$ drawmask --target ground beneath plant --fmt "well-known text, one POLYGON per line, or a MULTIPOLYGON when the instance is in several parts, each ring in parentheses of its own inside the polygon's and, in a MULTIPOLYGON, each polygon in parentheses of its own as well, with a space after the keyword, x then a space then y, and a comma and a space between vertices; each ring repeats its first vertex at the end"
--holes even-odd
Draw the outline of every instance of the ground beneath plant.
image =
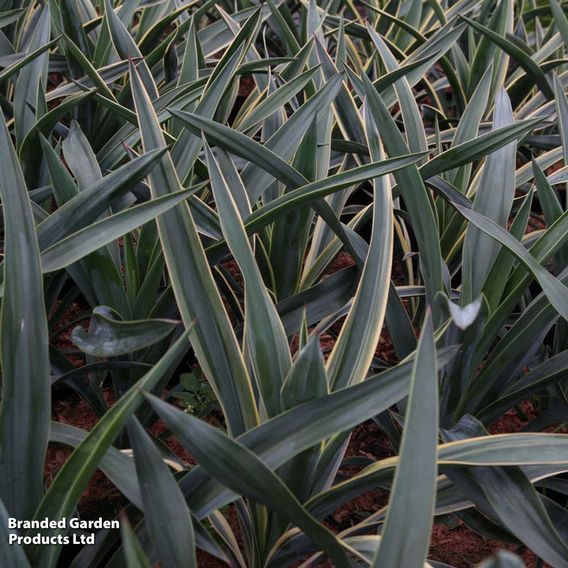
MULTIPOLYGON (((433 528, 429 558, 459 568, 473 567, 496 551, 505 548, 522 556, 528 568, 537 567, 535 556, 524 546, 513 545, 481 537, 457 518, 453 516, 436 523, 433 528)), ((340 469, 339 476, 350 476, 358 472, 365 464, 392 456, 394 452, 388 436, 374 421, 367 421, 354 429, 346 453, 349 463, 340 469)), ((80 499, 78 511, 82 518, 89 519, 100 517, 113 518, 129 503, 108 478, 98 469, 80 499)), ((341 507, 325 520, 325 524, 334 532, 341 532, 359 523, 388 504, 388 491, 377 489, 365 493, 341 507)), ((52 419, 88 431, 97 423, 98 417, 83 400, 66 388, 55 389, 52 419)), ((491 434, 517 432, 537 416, 530 402, 524 402, 504 415, 489 428, 491 434)), ((58 348, 67 350, 67 356, 74 365, 85 364, 81 355, 77 356, 69 337, 69 328, 74 324, 87 325, 83 311, 74 303, 62 320, 62 331, 57 338, 58 348)), ((183 464, 195 464, 194 460, 168 431, 163 421, 158 421, 149 429, 152 435, 161 439, 183 464)), ((58 471, 72 452, 69 448, 55 444, 49 444, 45 472, 46 485, 50 484, 58 471)), ((386 328, 378 340, 376 356, 388 364, 396 364, 396 354, 386 328)), ((321 335, 320 342, 325 359, 330 354, 344 320, 338 320, 328 332, 321 335)), ((353 259, 347 253, 340 253, 327 271, 327 275, 354 265, 353 259)), ((198 550, 198 564, 200 568, 222 568, 225 564, 198 550)), ((241 546, 242 541, 235 510, 229 507, 228 521, 241 546)), ((241 283, 242 276, 235 263, 229 262, 224 265, 236 282, 241 283)), ((393 269, 393 281, 403 280, 401 262, 395 262, 393 269)), ((214 412, 207 419, 216 426, 220 425, 221 417, 214 412)), ((114 402, 110 388, 104 391, 106 402, 110 407, 114 402)), ((297 348, 293 340, 292 352, 297 348)), ((328 562, 321 566, 331 566, 328 562)))
MULTIPOLYGON (((483 538, 467 527, 463 522, 453 518, 434 525, 432 536, 429 558, 459 568, 472 567, 498 550, 505 548, 522 556, 528 568, 537 567, 535 556, 526 548, 483 538)), ((86 519, 99 517, 114 518, 128 502, 101 471, 97 471, 83 494, 78 507, 79 514, 86 519)), ((374 421, 368 421, 354 429, 346 454, 347 458, 357 458, 361 461, 383 459, 394 454, 389 439, 381 428, 374 421)), ((332 531, 340 532, 358 523, 387 504, 388 492, 379 489, 365 493, 336 510, 325 523, 332 531)), ((88 431, 94 426, 98 419, 94 412, 76 395, 62 389, 56 396, 53 407, 53 419, 88 431)), ((534 410, 528 401, 519 406, 521 411, 511 410, 489 428, 492 434, 518 431, 536 416, 534 410)), ((45 473, 46 485, 50 484, 54 476, 71 453, 71 449, 52 443, 48 450, 45 473)), ((157 422, 151 429, 152 435, 160 437, 179 458, 183 463, 194 463, 192 458, 167 430, 162 422, 157 422)), ((202 568, 222 568, 224 564, 199 550, 198 565, 202 568)), ((238 538, 239 528, 234 510, 229 512, 229 522, 238 538)), ((340 469, 339 475, 351 475, 361 469, 361 464, 340 469)), ((112 406, 113 400, 106 390, 107 403, 112 406)), ((212 417, 212 423, 218 423, 218 418, 212 417)))

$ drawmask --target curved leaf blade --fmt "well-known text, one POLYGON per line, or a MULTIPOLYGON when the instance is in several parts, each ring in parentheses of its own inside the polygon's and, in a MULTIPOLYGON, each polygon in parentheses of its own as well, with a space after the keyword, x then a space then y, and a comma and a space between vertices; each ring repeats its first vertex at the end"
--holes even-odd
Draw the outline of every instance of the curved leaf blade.
POLYGON ((3 115, 0 118, 0 151, 3 169, 0 179, 0 193, 4 218, 5 243, 4 248, 3 296, 0 319, 0 337, 2 376, 2 400, 0 404, 0 497, 12 515, 18 518, 30 518, 43 495, 43 469, 51 411, 49 379, 50 371, 47 320, 39 258, 39 247, 27 188, 3 115))

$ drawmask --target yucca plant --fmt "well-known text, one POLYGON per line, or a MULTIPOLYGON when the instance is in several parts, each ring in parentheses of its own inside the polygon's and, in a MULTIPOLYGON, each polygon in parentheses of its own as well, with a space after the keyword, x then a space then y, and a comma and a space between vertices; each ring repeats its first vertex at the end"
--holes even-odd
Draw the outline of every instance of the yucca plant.
MULTIPOLYGON (((0 193, 3 217, 0 444, 0 565, 9 567, 230 566, 246 568, 329 565, 387 567, 448 566, 428 558, 433 523, 455 517, 480 535, 530 549, 541 566, 568 567, 566 484, 568 457, 566 379, 568 375, 568 97, 568 19, 560 0, 515 2, 511 0, 293 1, 0 0, 0 193), (95 544, 69 550, 65 521, 77 515, 81 495, 99 468, 124 496, 120 530, 98 531, 95 544), (215 424, 176 403, 187 371, 206 381, 219 408, 215 424), (352 430, 371 419, 381 428, 394 453, 389 458, 347 457, 352 430), (389 493, 388 504, 338 530, 328 521, 334 512, 363 493, 380 488, 389 493), (52 420, 52 393, 67 397, 73 390, 98 417, 91 430, 52 420), (522 431, 490 434, 492 425, 527 400, 536 416, 522 431), (60 443, 74 449, 53 479, 44 479, 47 445, 60 443), (50 544, 34 542, 37 529, 13 528, 13 521, 47 519, 55 526, 42 532, 50 544), (164 429, 191 455, 192 463, 174 453, 156 432, 164 429), (379 346, 387 340, 393 349, 388 358, 379 346)), ((524 566, 521 559, 505 550, 482 566, 524 566)))

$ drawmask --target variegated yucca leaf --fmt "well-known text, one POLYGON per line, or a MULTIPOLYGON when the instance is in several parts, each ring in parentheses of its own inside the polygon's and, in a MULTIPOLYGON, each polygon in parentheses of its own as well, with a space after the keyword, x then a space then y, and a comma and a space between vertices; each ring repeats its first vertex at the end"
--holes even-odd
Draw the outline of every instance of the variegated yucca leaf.
MULTIPOLYGON (((469 531, 493 541, 487 551, 514 547, 536 566, 568 567, 567 537, 568 407, 568 22, 566 1, 292 0, 0 0, 0 265, 0 567, 229 566, 239 568, 279 568, 320 566, 448 567, 461 550, 453 535, 469 531), (97 531, 95 546, 42 545, 29 539, 36 531, 10 528, 10 520, 89 518, 100 513, 120 521, 121 531, 97 531), (99 468, 123 497, 115 510, 100 493, 99 468), (444 523, 448 541, 440 547, 438 523, 444 523), (56 444, 72 452, 60 464, 56 444), (88 487, 94 509, 82 496, 88 487)), ((485 567, 523 567, 521 558, 502 550, 467 561, 485 567)), ((72 535, 60 527, 44 532, 57 539, 72 535)))

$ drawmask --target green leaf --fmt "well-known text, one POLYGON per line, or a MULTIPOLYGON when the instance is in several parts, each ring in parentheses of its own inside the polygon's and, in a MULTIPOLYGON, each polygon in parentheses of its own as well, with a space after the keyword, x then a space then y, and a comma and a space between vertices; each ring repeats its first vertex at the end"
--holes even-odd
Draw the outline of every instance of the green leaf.
POLYGON ((30 565, 21 546, 16 543, 10 543, 10 534, 16 534, 16 531, 9 529, 9 519, 12 517, 6 509, 2 500, 0 498, 0 559, 4 565, 16 568, 30 568, 30 565))
POLYGON ((236 205, 230 190, 216 161, 208 145, 204 142, 207 163, 211 180, 211 186, 218 212, 222 230, 231 251, 242 272, 245 283, 245 333, 248 349, 265 408, 269 417, 278 413, 280 409, 280 390, 291 365, 291 361, 287 337, 273 302, 266 289, 236 205))
POLYGON ((389 501, 389 505, 377 555, 374 560, 372 566, 407 566, 411 568, 421 568, 426 560, 433 520, 437 469, 438 409, 438 381, 435 352, 434 333, 430 314, 427 314, 418 344, 416 357, 414 362, 408 403, 404 424, 399 461, 389 501))
POLYGON ((82 130, 78 122, 73 121, 67 135, 63 141, 62 145, 64 157, 70 169, 75 176, 80 190, 81 190, 99 181, 102 177, 102 173, 95 154, 87 137, 82 130))
POLYGON ((139 542, 131 528, 126 518, 123 518, 121 525, 121 535, 122 539, 124 560, 126 568, 151 568, 151 564, 139 542))
POLYGON ((549 0, 550 7, 553 17, 553 23, 558 29, 563 40, 565 44, 568 44, 568 19, 566 16, 565 12, 558 1, 559 0, 549 0))
MULTIPOLYGON (((514 322, 496 345, 489 353, 485 353, 485 359, 483 367, 478 373, 469 390, 462 394, 462 402, 469 412, 476 412, 481 400, 486 404, 502 393, 504 388, 517 378, 524 366, 531 361, 531 357, 536 353, 547 332, 558 319, 558 314, 545 295, 541 293, 527 306, 523 312, 514 322)), ((490 340, 494 333, 494 323, 491 318, 485 327, 485 335, 480 339, 484 343, 490 340)), ((559 277, 559 281, 564 284, 568 283, 567 273, 563 272, 559 277)), ((500 307, 495 313, 499 315, 500 307)))
POLYGON ((144 506, 145 519, 160 562, 166 568, 177 568, 182 565, 197 566, 195 554, 195 540, 191 516, 178 485, 168 467, 164 462, 159 451, 138 421, 132 416, 128 425, 128 434, 132 445, 144 506))
POLYGON ((3 11, 0 15, 0 28, 3 28, 19 20, 21 16, 25 13, 25 9, 14 9, 12 10, 3 11))
MULTIPOLYGON (((432 201, 417 170, 416 166, 410 166, 397 172, 395 176, 409 214, 420 252, 420 264, 426 287, 428 302, 433 306, 435 295, 443 290, 442 271, 442 259, 438 234, 437 220, 432 201)), ((373 117, 380 133, 387 154, 391 156, 400 156, 408 152, 408 147, 380 96, 364 74, 363 81, 370 113, 373 117)), ((435 316, 436 322, 439 317, 435 316)))
MULTIPOLYGON (((558 129, 561 137, 564 164, 567 165, 568 159, 568 100, 563 85, 555 74, 554 79, 555 105, 557 113, 558 129)), ((566 33, 568 36, 568 22, 564 15, 564 21, 566 29, 566 33)), ((554 0, 551 0, 551 6, 554 6, 554 0)), ((566 201, 568 204, 568 199, 566 201)))
MULTIPOLYGON (((268 143, 264 146, 240 133, 211 121, 192 114, 172 111, 172 113, 197 134, 200 126, 205 134, 223 147, 244 156, 252 162, 248 166, 255 164, 262 166, 253 170, 256 172, 263 171, 268 174, 269 178, 277 177, 283 179, 292 189, 308 182, 303 175, 281 158, 268 149, 268 143), (235 139, 240 141, 240 148, 234 144, 235 139), (228 145, 228 140, 234 141, 232 146, 228 145), (206 132, 204 125, 210 126, 206 132), (221 132, 221 140, 216 136, 221 132)), ((337 217, 326 201, 316 201, 312 204, 314 209, 339 236, 349 252, 357 259, 357 254, 337 217)), ((243 181, 246 170, 246 166, 242 173, 243 181)), ((285 124, 291 124, 291 120, 285 124)))
POLYGON ((55 38, 30 52, 24 55, 22 54, 18 54, 18 58, 11 64, 5 67, 0 73, 0 82, 2 82, 21 69, 27 66, 31 62, 43 53, 55 45, 60 38, 55 38))
POLYGON ((479 229, 503 245, 517 257, 530 271, 537 280, 542 288, 544 293, 550 302, 564 319, 568 320, 568 288, 552 275, 524 248, 522 244, 503 228, 484 216, 472 210, 463 207, 454 202, 453 205, 462 216, 473 224, 479 229))
POLYGON ((540 167, 537 161, 533 159, 533 169, 535 182, 539 201, 543 210, 545 221, 547 226, 551 225, 560 218, 563 212, 561 204, 556 193, 549 182, 546 176, 540 167))
MULTIPOLYGON (((514 255, 502 246, 487 277, 483 291, 484 294, 492 311, 496 308, 506 287, 508 278, 515 261, 514 255)), ((512 236, 519 240, 521 240, 526 231, 527 224, 531 209, 534 192, 528 192, 511 224, 509 231, 512 236)))
MULTIPOLYGON (((306 179, 296 170, 266 147, 227 127, 189 113, 171 112, 196 133, 203 132, 209 141, 228 151, 242 156, 270 172, 272 177, 276 177, 288 185, 298 188, 288 192, 252 213, 245 224, 248 235, 266 225, 284 213, 306 203, 313 202, 320 198, 354 184, 395 171, 408 165, 418 162, 424 154, 406 155, 369 164, 308 184, 306 179)), ((221 248, 220 243, 213 248, 221 248)))
POLYGON ((521 49, 514 43, 490 29, 475 21, 468 18, 460 13, 459 17, 465 21, 472 27, 480 32, 494 43, 518 63, 542 92, 547 99, 552 99, 554 95, 547 79, 540 67, 536 64, 526 52, 521 49))
POLYGON ((238 125, 238 130, 243 132, 255 126, 283 106, 307 85, 319 68, 309 69, 287 82, 268 96, 243 117, 243 119, 238 125))
POLYGON ((162 196, 102 219, 58 241, 42 251, 41 259, 43 272, 47 273, 66 267, 102 247, 113 242, 118 238, 144 224, 158 217, 187 199, 194 190, 184 190, 162 196))
MULTIPOLYGON (((31 129, 37 118, 35 110, 38 98, 38 88, 47 84, 48 63, 49 57, 45 50, 39 55, 28 62, 19 74, 16 83, 14 95, 14 106, 16 141, 16 146, 20 147, 27 133, 31 129)), ((49 42, 50 36, 50 17, 48 8, 42 8, 40 17, 34 26, 33 33, 28 46, 29 54, 39 49, 49 42)))
MULTIPOLYGON (((534 276, 532 271, 527 271, 526 266, 521 262, 509 277, 507 284, 508 288, 504 297, 485 325, 484 332, 477 347, 476 354, 479 361, 483 358, 501 331, 503 326, 534 276)), ((568 238, 568 213, 565 212, 551 227, 547 229, 531 248, 529 254, 538 262, 543 263, 558 251, 566 242, 568 238)), ((526 250, 521 246, 525 255, 526 250)))
MULTIPOLYGON (((404 122, 407 142, 409 149, 413 152, 419 152, 427 150, 427 145, 425 131, 417 104, 408 80, 404 76, 393 84, 400 106, 404 122)), ((398 67, 398 62, 384 41, 371 26, 367 23, 367 29, 372 40, 385 67, 388 72, 395 72, 398 67)))
MULTIPOLYGON (((351 140, 357 142, 362 142, 364 138, 362 120, 352 95, 345 81, 344 81, 333 103, 337 120, 337 124, 345 139, 351 140)), ((318 40, 316 35, 315 44, 317 56, 320 62, 325 80, 328 81, 338 74, 338 69, 320 41, 318 40)))
MULTIPOLYGON (((67 35, 80 49, 82 54, 88 57, 92 57, 92 45, 87 36, 84 26, 85 20, 90 19, 88 12, 84 10, 80 3, 69 0, 60 0, 59 7, 63 29, 67 35)), ((77 66, 73 62, 69 62, 72 73, 77 73, 77 66)))
MULTIPOLYGON (((563 212, 562 206, 559 198, 540 167, 537 161, 533 159, 533 168, 535 181, 539 202, 542 208, 546 225, 551 226, 562 216, 563 212)), ((558 254, 557 262, 557 266, 561 267, 567 265, 567 250, 565 246, 558 254)))
MULTIPOLYGON (((141 510, 143 509, 142 499, 134 462, 131 456, 126 453, 119 450, 111 445, 99 462, 99 467, 104 473, 128 500, 141 510)), ((75 448, 80 445, 89 433, 89 432, 76 427, 58 422, 51 422, 49 437, 49 441, 75 448)), ((86 366, 80 369, 85 369, 86 366)))
POLYGON ((526 399, 533 393, 535 393, 550 385, 560 381, 568 371, 568 351, 563 351, 546 360, 539 365, 533 368, 526 374, 521 377, 498 398, 490 402, 481 410, 476 413, 479 418, 488 424, 495 420, 516 404, 526 399))
POLYGON ((111 0, 104 0, 105 14, 105 21, 114 46, 121 59, 133 59, 142 60, 139 65, 139 72, 147 92, 152 100, 156 99, 158 95, 155 83, 151 73, 138 47, 125 26, 114 10, 111 0))
POLYGON ((456 167, 473 161, 485 156, 501 148, 516 139, 520 139, 533 129, 535 125, 542 121, 538 118, 515 122, 511 125, 502 127, 467 141, 441 153, 420 167, 420 174, 424 180, 456 167))
MULTIPOLYGON (((225 51, 205 85, 202 96, 195 109, 195 113, 206 118, 213 118, 218 105, 230 84, 238 67, 246 54, 251 43, 256 36, 261 14, 257 9, 242 26, 239 32, 225 51)), ((188 176, 201 147, 201 138, 192 136, 189 132, 182 131, 170 153, 180 179, 184 181, 188 176)))
MULTIPOLYGON (((505 227, 512 207, 515 190, 514 183, 516 145, 514 141, 488 156, 486 160, 475 197, 473 209, 501 226, 505 227)), ((500 244, 470 225, 465 236, 463 259, 462 305, 469 303, 479 295, 492 265, 500 250, 500 244)), ((513 122, 513 114, 510 102, 503 88, 497 93, 493 125, 494 130, 513 122)))
MULTIPOLYGON (((340 432, 346 431, 369 418, 378 414, 407 395, 412 362, 405 362, 355 385, 337 391, 327 396, 304 403, 268 421, 239 437, 239 441, 260 458, 271 468, 277 468, 299 453, 340 432), (295 444, 288 443, 292 438, 295 444)), ((189 496, 191 509, 200 517, 233 500, 236 496, 208 478, 201 468, 197 468, 185 476, 180 482, 184 494, 189 496)), ((153 406, 159 410, 175 433, 186 430, 187 414, 158 399, 153 399, 153 406)), ((450 348, 438 353, 438 367, 445 366, 457 352, 457 348, 450 348)))
MULTIPOLYGON (((227 418, 228 426, 233 434, 239 434, 256 425, 258 417, 249 377, 227 314, 216 286, 190 212, 186 205, 182 204, 157 220, 158 231, 177 304, 186 328, 196 321, 191 336, 191 342, 201 366, 214 389, 227 418)), ((139 120, 143 144, 146 152, 153 149, 167 147, 156 115, 135 68, 131 66, 131 76, 134 101, 139 120)), ((181 187, 170 154, 166 153, 149 177, 152 196, 156 197, 177 192, 181 187)))
MULTIPOLYGON (((302 334, 305 338, 306 344, 302 346, 290 371, 286 378, 281 390, 282 410, 288 410, 311 400, 322 398, 328 394, 328 382, 323 357, 319 343, 319 337, 316 333, 307 339, 307 329, 306 322, 304 319, 302 334)), ((320 455, 320 443, 296 456, 281 468, 281 476, 286 482, 291 491, 295 494, 302 503, 309 498, 315 481, 314 477, 320 455)))
MULTIPOLYGON (((564 434, 508 434, 477 437, 438 445, 438 466, 455 465, 470 467, 485 466, 533 466, 541 465, 545 468, 562 471, 568 461, 568 448, 564 434)), ((354 476, 313 497, 306 505, 315 517, 321 518, 332 512, 346 501, 354 498, 366 491, 376 488, 377 484, 390 481, 399 461, 398 457, 382 459, 367 467, 354 476)), ((536 477, 543 475, 541 470, 536 469, 536 477)), ((463 497, 459 500, 463 503, 463 497)))
MULTIPOLYGON (((374 355, 383 324, 387 303, 392 260, 393 236, 393 218, 391 189, 388 177, 384 176, 373 180, 373 223, 370 243, 360 282, 347 318, 331 353, 327 366, 330 383, 333 389, 360 382, 365 378, 374 355)), ((369 111, 369 107, 365 106, 364 118, 365 132, 372 160, 380 162, 385 159, 378 127, 369 111)))
MULTIPOLYGON (((336 97, 342 85, 342 75, 336 75, 322 86, 320 90, 306 101, 297 111, 293 113, 275 133, 264 143, 264 149, 274 155, 279 157, 282 161, 287 162, 294 156, 306 133, 312 124, 316 115, 326 116, 330 106, 336 97)), ((250 157, 244 157, 252 162, 244 167, 241 176, 249 194, 251 203, 255 203, 264 193, 267 188, 277 175, 278 167, 275 165, 271 167, 258 167, 259 164, 250 157)), ((222 145, 215 140, 215 144, 222 145)))
POLYGON ((2 174, 0 178, 0 191, 4 220, 4 248, 3 295, 0 319, 0 358, 2 369, 2 399, 0 407, 0 498, 13 516, 21 519, 31 517, 43 494, 43 470, 51 410, 49 381, 50 367, 49 361, 47 320, 37 238, 27 189, 3 115, 0 119, 0 155, 2 159, 2 174))
POLYGON ((165 153, 165 149, 158 149, 150 151, 115 170, 91 185, 85 187, 79 192, 72 179, 66 171, 61 161, 47 141, 43 138, 42 143, 56 198, 60 207, 38 225, 38 236, 41 248, 44 249, 72 233, 84 228, 98 219, 108 208, 109 204, 126 193, 138 182, 148 175, 165 153))
MULTIPOLYGON (((477 45, 472 60, 468 80, 468 91, 471 92, 475 89, 481 77, 488 68, 492 67, 491 96, 491 100, 502 86, 507 72, 507 67, 509 63, 509 58, 488 36, 482 36, 477 45)), ((497 4, 488 22, 488 29, 499 36, 504 36, 513 32, 514 20, 514 2, 511 0, 504 0, 497 4)))
POLYGON ((176 321, 161 319, 150 319, 135 321, 121 321, 117 313, 105 306, 98 306, 93 310, 88 331, 79 326, 74 328, 71 334, 71 341, 87 354, 98 357, 113 357, 129 353, 148 347, 170 335, 177 325, 176 321))
MULTIPOLYGON (((480 491, 483 496, 479 503, 480 508, 487 514, 495 517, 513 534, 538 554, 544 560, 554 566, 563 567, 568 566, 567 554, 568 548, 556 530, 547 512, 543 501, 526 475, 519 467, 507 468, 499 467, 497 468, 472 469, 464 472, 459 470, 447 469, 447 475, 466 496, 473 498, 473 492, 480 491)), ((466 417, 451 431, 445 433, 448 440, 461 440, 470 436, 480 436, 486 432, 473 417, 466 417)))
POLYGON ((286 162, 292 157, 317 111, 321 112, 330 105, 341 85, 341 76, 338 75, 328 82, 319 93, 310 99, 268 140, 264 146, 236 131, 197 114, 182 112, 171 109, 171 113, 182 121, 187 128, 196 136, 200 136, 203 130, 210 143, 217 145, 228 151, 236 153, 251 162, 243 170, 241 175, 249 196, 250 202, 254 204, 275 177, 295 187, 303 185, 307 180, 286 162))
MULTIPOLYGON (((484 73, 476 87, 460 119, 455 131, 451 146, 454 147, 467 142, 477 136, 480 123, 485 113, 490 94, 491 80, 491 74, 492 70, 490 66, 484 73)), ((457 187, 460 191, 465 192, 469 183, 469 179, 471 171, 471 166, 452 170, 447 174, 447 180, 457 187)))

